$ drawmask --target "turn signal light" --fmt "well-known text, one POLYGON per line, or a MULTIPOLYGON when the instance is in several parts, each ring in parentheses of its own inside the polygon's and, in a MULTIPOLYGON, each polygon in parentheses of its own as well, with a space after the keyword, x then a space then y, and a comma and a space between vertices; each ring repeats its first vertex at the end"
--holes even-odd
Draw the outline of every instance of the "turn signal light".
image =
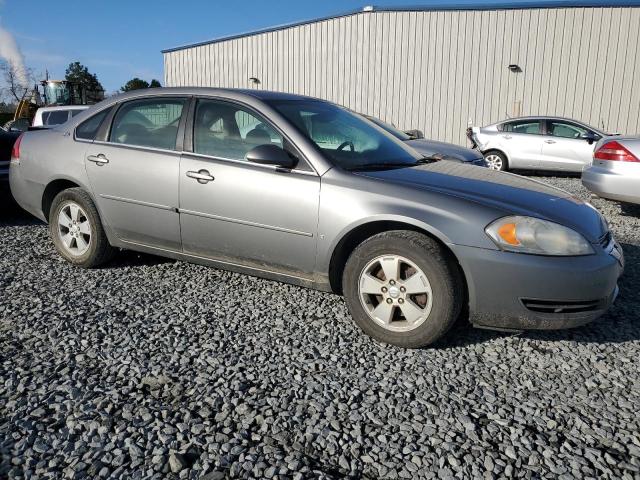
POLYGON ((601 146, 594 154, 594 159, 600 160, 634 162, 640 162, 638 158, 617 141, 609 141, 601 146))
POLYGON ((516 230, 516 223, 507 223, 502 225, 501 225, 498 231, 499 236, 506 242, 511 245, 515 246, 520 245, 520 241, 517 239, 516 230))

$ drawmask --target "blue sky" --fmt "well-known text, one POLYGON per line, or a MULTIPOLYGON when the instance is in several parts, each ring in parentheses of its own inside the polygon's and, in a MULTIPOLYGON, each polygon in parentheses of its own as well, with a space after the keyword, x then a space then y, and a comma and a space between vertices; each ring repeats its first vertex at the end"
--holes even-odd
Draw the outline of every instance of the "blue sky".
MULTIPOLYGON (((371 3, 366 0, 319 0, 315 1, 295 0, 266 1, 248 0, 239 1, 187 0, 176 1, 112 0, 101 1, 83 0, 45 1, 39 0, 0 0, 0 26, 13 34, 25 58, 26 65, 32 68, 38 77, 48 69, 52 78, 62 78, 67 64, 77 60, 88 66, 90 71, 97 74, 107 92, 115 91, 134 75, 149 80, 156 78, 162 82, 163 75, 161 50, 179 45, 271 26, 284 23, 349 11, 371 3)), ((392 6, 434 3, 405 0, 386 0, 376 5, 392 6)), ((474 4, 485 3, 477 0, 463 0, 456 3, 474 4)), ((510 0, 502 3, 517 3, 521 0, 510 0)))

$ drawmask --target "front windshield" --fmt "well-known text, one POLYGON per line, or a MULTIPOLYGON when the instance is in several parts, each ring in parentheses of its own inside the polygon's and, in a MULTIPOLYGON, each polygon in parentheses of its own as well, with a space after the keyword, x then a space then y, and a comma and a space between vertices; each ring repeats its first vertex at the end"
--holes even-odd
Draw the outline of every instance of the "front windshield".
POLYGON ((390 124, 386 123, 379 119, 374 117, 366 116, 366 118, 375 123, 382 128, 397 138, 403 141, 411 140, 413 138, 408 135, 390 124))
POLYGON ((327 102, 312 100, 271 101, 270 104, 293 124, 308 138, 335 164, 347 170, 374 168, 413 166, 421 158, 419 154, 406 147, 400 142, 361 116, 354 114, 343 108, 327 102))

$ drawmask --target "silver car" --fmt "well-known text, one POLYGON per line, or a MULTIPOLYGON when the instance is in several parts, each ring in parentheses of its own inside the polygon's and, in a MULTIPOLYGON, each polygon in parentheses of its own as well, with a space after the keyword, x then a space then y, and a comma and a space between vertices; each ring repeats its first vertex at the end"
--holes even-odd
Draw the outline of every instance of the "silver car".
POLYGON ((582 173, 582 183, 587 189, 601 197, 614 200, 640 204, 640 138, 625 137, 603 138, 596 146, 592 164, 582 173))
POLYGON ((523 169, 575 172, 581 172, 591 161, 595 143, 608 134, 578 121, 557 117, 522 117, 503 121, 484 127, 472 127, 466 131, 474 147, 482 152, 489 168, 496 170, 523 169))
POLYGON ((48 223, 55 248, 68 262, 81 267, 93 267, 107 261, 119 247, 210 265, 342 294, 353 317, 364 331, 379 340, 406 347, 422 347, 440 339, 461 314, 468 311, 471 322, 480 327, 507 329, 551 329, 582 325, 601 315, 613 302, 624 263, 619 248, 601 215, 592 206, 560 190, 522 177, 457 163, 427 159, 373 123, 334 104, 307 97, 262 91, 187 88, 138 90, 105 100, 56 129, 26 132, 17 143, 10 166, 10 185, 18 204, 48 223))

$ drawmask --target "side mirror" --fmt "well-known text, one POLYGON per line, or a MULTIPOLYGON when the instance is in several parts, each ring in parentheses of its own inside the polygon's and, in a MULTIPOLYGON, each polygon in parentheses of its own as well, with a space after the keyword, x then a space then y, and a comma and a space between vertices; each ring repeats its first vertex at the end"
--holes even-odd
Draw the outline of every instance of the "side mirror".
POLYGON ((596 141, 599 140, 599 136, 592 132, 589 131, 581 135, 581 138, 585 140, 590 144, 592 144, 596 141))
POLYGON ((424 134, 421 130, 415 129, 411 129, 413 130, 408 130, 404 132, 404 133, 408 135, 413 139, 422 139, 424 138, 424 134))
POLYGON ((247 161, 264 165, 268 165, 290 169, 295 167, 297 160, 293 158, 283 149, 273 144, 262 144, 251 149, 245 156, 247 161))

